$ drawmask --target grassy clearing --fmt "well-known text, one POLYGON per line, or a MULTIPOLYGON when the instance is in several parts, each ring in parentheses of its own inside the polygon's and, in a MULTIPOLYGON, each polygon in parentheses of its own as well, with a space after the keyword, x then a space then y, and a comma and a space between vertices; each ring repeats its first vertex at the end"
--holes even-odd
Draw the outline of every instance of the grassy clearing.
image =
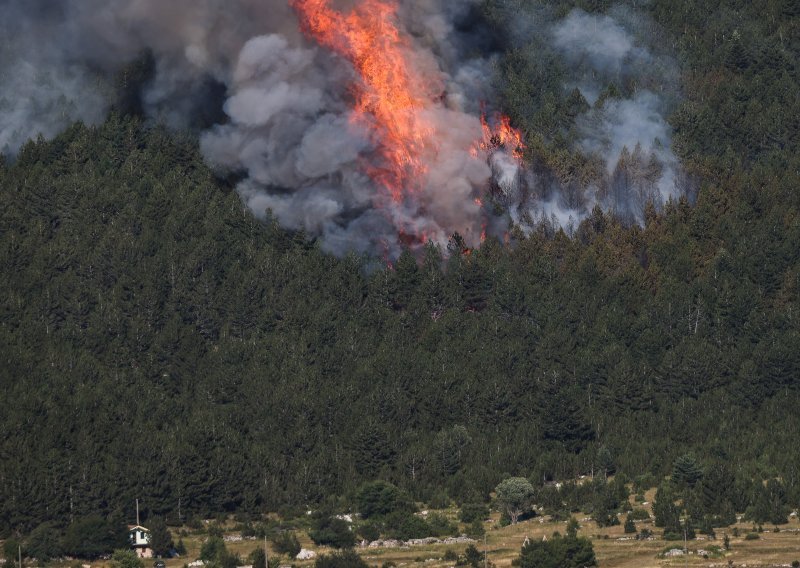
MULTIPOLYGON (((666 542, 661 537, 661 531, 648 523, 637 523, 637 528, 649 527, 657 537, 651 541, 619 540, 626 537, 622 526, 599 528, 593 521, 587 520, 585 515, 577 514, 576 518, 581 522, 580 534, 591 538, 601 568, 651 568, 690 566, 726 566, 731 559, 735 566, 759 566, 790 565, 793 560, 800 559, 800 523, 795 519, 787 525, 781 526, 778 533, 771 532, 773 528, 765 526, 758 540, 745 540, 745 535, 753 529, 751 524, 739 523, 739 537, 732 537, 733 527, 717 530, 717 539, 712 542, 701 538, 688 543, 689 551, 707 550, 714 545, 721 547, 724 533, 729 535, 732 549, 724 556, 704 558, 696 554, 663 559, 660 555, 666 548, 683 548, 683 542, 666 542)), ((486 544, 489 560, 498 567, 508 567, 517 556, 525 538, 538 539, 549 537, 556 531, 564 533, 566 524, 551 522, 536 518, 511 526, 499 527, 496 514, 485 526, 487 530, 486 544)), ((369 564, 379 566, 390 560, 400 566, 424 566, 428 568, 446 568, 454 563, 441 560, 448 548, 460 554, 467 545, 422 545, 404 549, 358 549, 369 564)), ((183 539, 187 549, 187 557, 166 560, 167 568, 183 568, 184 564, 197 558, 205 535, 191 534, 183 539)), ((227 542, 228 549, 245 559, 256 546, 263 546, 263 541, 227 542)), ((315 546, 304 532, 297 535, 303 547, 321 554, 328 553, 330 549, 315 546)), ((313 561, 289 563, 288 558, 284 563, 300 567, 313 565, 313 561)), ((102 568, 106 563, 93 563, 92 568, 102 568)), ((485 542, 479 542, 475 545, 483 552, 485 542)))

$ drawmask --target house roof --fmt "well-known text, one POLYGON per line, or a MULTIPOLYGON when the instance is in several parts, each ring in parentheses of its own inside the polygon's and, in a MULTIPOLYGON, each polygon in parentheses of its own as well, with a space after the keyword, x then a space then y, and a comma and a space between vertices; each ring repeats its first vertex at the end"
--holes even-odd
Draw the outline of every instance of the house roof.
POLYGON ((150 530, 144 527, 139 525, 134 525, 136 526, 129 526, 128 530, 130 531, 139 530, 150 532, 150 530))

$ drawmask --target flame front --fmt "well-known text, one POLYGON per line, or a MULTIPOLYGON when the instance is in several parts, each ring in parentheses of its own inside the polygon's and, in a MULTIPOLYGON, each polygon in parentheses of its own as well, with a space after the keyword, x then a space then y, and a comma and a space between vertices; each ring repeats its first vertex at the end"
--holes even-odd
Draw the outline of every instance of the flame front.
POLYGON ((304 32, 351 63, 360 78, 353 86, 356 119, 368 125, 378 149, 379 160, 366 166, 368 175, 389 191, 393 200, 402 201, 407 194, 418 189, 426 169, 423 154, 436 151, 435 130, 421 118, 420 111, 431 101, 424 95, 434 90, 442 91, 439 77, 418 77, 409 61, 408 40, 400 31, 396 22, 397 5, 393 2, 384 0, 363 0, 349 13, 343 14, 333 9, 329 0, 289 0, 299 15, 304 32))

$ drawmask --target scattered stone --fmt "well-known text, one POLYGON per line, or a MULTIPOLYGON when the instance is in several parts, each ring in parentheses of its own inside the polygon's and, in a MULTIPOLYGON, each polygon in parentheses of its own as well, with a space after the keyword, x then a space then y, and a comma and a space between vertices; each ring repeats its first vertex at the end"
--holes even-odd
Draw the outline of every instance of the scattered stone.
POLYGON ((678 548, 674 548, 664 553, 664 557, 673 557, 682 556, 685 554, 683 549, 678 548))
POLYGON ((317 555, 314 551, 306 549, 301 549, 301 551, 297 554, 296 559, 299 560, 310 560, 316 558, 317 555))
POLYGON ((204 560, 196 560, 188 564, 188 568, 198 568, 206 565, 204 560))
POLYGON ((381 540, 381 539, 367 543, 362 541, 361 547, 376 548, 395 548, 417 546, 424 546, 436 544, 443 544, 445 545, 475 543, 475 539, 470 538, 465 535, 455 537, 450 537, 443 539, 439 539, 434 537, 430 537, 419 539, 412 539, 408 541, 403 541, 392 539, 381 540))

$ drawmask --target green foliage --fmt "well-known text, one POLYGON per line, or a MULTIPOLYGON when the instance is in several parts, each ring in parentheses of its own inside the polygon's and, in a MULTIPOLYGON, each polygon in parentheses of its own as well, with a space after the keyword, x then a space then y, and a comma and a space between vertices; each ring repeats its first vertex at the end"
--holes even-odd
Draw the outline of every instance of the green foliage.
POLYGON ((249 560, 250 564, 255 568, 266 568, 266 556, 263 548, 257 547, 250 553, 249 560))
POLYGON ((484 537, 486 531, 485 530, 483 522, 481 519, 474 519, 466 528, 466 535, 471 538, 476 539, 480 539, 484 537))
POLYGON ((41 524, 29 534, 25 542, 25 550, 27 555, 42 562, 47 562, 55 558, 62 556, 61 533, 50 524, 41 524))
POLYGON ((119 549, 115 550, 111 558, 111 564, 112 568, 144 568, 144 562, 137 556, 136 552, 130 549, 119 549))
POLYGON ((229 553, 222 537, 218 536, 209 536, 202 545, 200 551, 200 559, 205 561, 207 563, 223 564, 229 557, 229 553))
POLYGON ((107 520, 99 516, 89 516, 77 520, 67 528, 62 541, 62 549, 64 554, 85 559, 95 559, 105 554, 111 554, 114 550, 129 546, 127 528, 124 524, 107 520))
POLYGON ((695 458, 689 453, 678 458, 673 465, 672 480, 679 487, 685 486, 692 487, 701 479, 703 475, 702 471, 697 463, 695 458))
POLYGON ((448 536, 458 536, 458 525, 450 521, 445 515, 438 513, 430 513, 425 519, 430 529, 431 536, 443 537, 448 536))
MULTIPOLYGON (((737 511, 771 523, 800 505, 800 425, 793 418, 800 401, 798 224, 800 153, 797 2, 737 3, 656 0, 637 4, 647 31, 638 30, 681 63, 682 97, 670 119, 675 149, 698 189, 692 198, 648 210, 646 227, 624 225, 596 209, 571 237, 545 227, 528 235, 512 227, 508 249, 492 241, 464 256, 464 240, 454 236, 448 261, 429 243, 418 265, 408 252, 391 272, 369 258, 331 258, 315 242, 244 213, 239 199, 207 169, 193 140, 115 113, 101 126, 76 125, 51 142, 33 141, 0 170, 0 383, 8 404, 0 415, 0 450, 0 489, 0 534, 25 534, 47 520, 64 527, 91 514, 132 519, 134 498, 141 498, 157 514, 193 519, 237 511, 314 509, 329 495, 353 495, 362 484, 380 477, 421 502, 444 490, 457 503, 484 499, 503 477, 530 474, 537 484, 615 467, 637 477, 639 492, 675 473, 677 514, 729 525, 737 511), (686 454, 702 457, 702 478, 676 461, 686 454), (784 495, 759 487, 766 478, 782 479, 784 495)), ((565 68, 547 40, 528 36, 498 55, 497 80, 505 109, 526 133, 532 167, 577 182, 593 178, 597 163, 575 154, 570 132, 588 103, 578 90, 564 90, 565 68)), ((507 24, 551 9, 560 16, 571 7, 562 3, 485 1, 482 11, 504 38, 507 24)), ((116 106, 123 115, 141 111, 140 88, 154 71, 146 53, 122 73, 116 106)), ((599 491, 564 488, 569 493, 540 490, 549 510, 565 518, 571 507, 600 504, 599 491)), ((598 104, 654 85, 629 85, 622 76, 599 92, 598 104)), ((584 1, 579 6, 602 14, 610 2, 584 1)), ((84 548, 74 529, 64 543, 84 548)))
POLYGON ((495 500, 499 509, 508 515, 512 524, 516 523, 520 516, 530 508, 535 492, 533 486, 526 478, 516 477, 503 480, 495 489, 495 500))
POLYGON ((754 495, 751 501, 752 505, 747 510, 747 518, 757 523, 771 523, 777 525, 788 523, 788 509, 785 489, 782 483, 778 480, 774 479, 769 479, 766 484, 757 484, 753 491, 754 495))
POLYGON ((328 555, 321 555, 315 560, 314 567, 317 568, 369 568, 369 566, 353 549, 347 549, 328 555))
POLYGON ((381 534, 380 527, 377 523, 373 522, 362 522, 358 527, 358 534, 361 539, 371 542, 379 539, 381 534))
POLYGON ((636 525, 633 518, 629 515, 628 515, 624 524, 624 534, 633 534, 637 533, 636 525))
POLYGON ((464 555, 464 560, 465 564, 474 568, 478 568, 483 565, 484 554, 480 551, 473 544, 469 544, 465 550, 464 555))
POLYGON ((481 521, 489 517, 489 507, 482 503, 466 503, 461 506, 459 513, 459 520, 464 523, 471 523, 476 520, 481 521))
POLYGON ((280 554, 287 555, 290 559, 294 559, 301 551, 301 545, 295 533, 290 531, 285 531, 278 534, 272 541, 274 550, 280 554))
POLYGON ((411 512, 417 509, 407 494, 390 483, 379 480, 363 484, 359 489, 355 498, 356 506, 363 519, 382 516, 399 511, 411 512))
POLYGON ((4 541, 3 546, 3 556, 7 565, 19 568, 18 554, 20 549, 21 543, 17 540, 13 538, 9 538, 4 541))
POLYGON ((528 540, 522 548, 518 566, 522 568, 587 568, 597 566, 595 555, 591 541, 582 537, 563 537, 555 535, 550 539, 545 541, 541 540, 528 540))
POLYGON ((309 536, 315 544, 329 546, 340 549, 352 548, 355 544, 355 535, 352 531, 349 524, 344 520, 333 516, 323 515, 315 520, 313 528, 309 532, 309 536))
POLYGON ((148 521, 149 528, 151 532, 149 544, 155 555, 159 557, 167 556, 174 547, 172 536, 163 518, 156 517, 148 521))
POLYGON ((427 521, 421 517, 410 513, 399 512, 393 514, 386 518, 387 532, 391 538, 403 540, 423 538, 434 536, 434 531, 427 521))
POLYGON ((567 525, 565 533, 568 538, 576 538, 580 527, 578 520, 571 516, 567 523, 567 525))

